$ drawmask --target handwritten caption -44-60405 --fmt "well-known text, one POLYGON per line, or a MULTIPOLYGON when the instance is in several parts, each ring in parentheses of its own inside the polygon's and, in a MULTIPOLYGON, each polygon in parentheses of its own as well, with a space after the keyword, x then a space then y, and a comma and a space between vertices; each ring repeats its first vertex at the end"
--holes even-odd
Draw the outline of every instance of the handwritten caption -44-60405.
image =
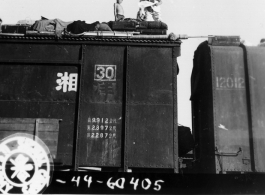
MULTIPOLYGON (((91 188, 95 183, 106 186, 110 189, 112 190, 119 189, 125 189, 125 187, 131 186, 131 189, 135 190, 149 190, 160 191, 162 188, 164 182, 163 180, 159 180, 151 181, 151 179, 147 178, 141 179, 133 177, 129 178, 125 178, 123 177, 119 178, 115 178, 111 177, 106 180, 93 179, 93 177, 88 175, 84 175, 86 176, 73 176, 71 180, 71 182, 75 183, 75 186, 78 187, 82 184, 80 183, 85 181, 87 188, 91 188)), ((60 179, 58 179, 55 181, 62 184, 65 184, 69 182, 67 182, 60 179)))

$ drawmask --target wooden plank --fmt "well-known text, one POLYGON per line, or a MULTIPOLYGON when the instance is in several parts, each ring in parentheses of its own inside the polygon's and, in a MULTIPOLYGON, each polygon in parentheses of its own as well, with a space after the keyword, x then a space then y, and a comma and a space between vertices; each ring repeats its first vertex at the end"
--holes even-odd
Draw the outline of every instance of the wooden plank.
POLYGON ((52 141, 56 140, 57 142, 58 138, 58 133, 50 133, 50 131, 48 135, 47 133, 43 134, 42 132, 37 136, 42 140, 52 140, 52 141))
POLYGON ((33 118, 0 118, 0 123, 3 124, 7 124, 5 123, 10 124, 31 124, 35 123, 35 119, 33 118))
POLYGON ((34 139, 35 138, 34 133, 38 137, 46 144, 50 151, 51 154, 55 159, 57 155, 58 135, 59 131, 59 120, 57 119, 41 119, 35 118, 37 119, 31 118, 0 118, 0 138, 5 138, 13 134, 18 133, 26 133, 32 135, 32 139, 34 139))
MULTIPOLYGON (((5 123, 1 124, 0 122, 0 131, 4 130, 17 131, 34 131, 35 127, 35 125, 34 123, 30 124, 15 124, 5 123)), ((38 131, 38 132, 45 131, 59 131, 59 123, 55 124, 46 124, 42 123, 44 124, 39 124, 38 131)))
MULTIPOLYGON (((0 138, 3 139, 9 136, 17 133, 21 133, 20 131, 0 131, 0 138)), ((33 137, 33 136, 32 132, 28 131, 26 131, 22 133, 27 133, 27 134, 32 135, 32 139, 33 137)))
MULTIPOLYGON (((58 133, 53 133, 49 135, 51 136, 46 136, 44 135, 48 133, 46 133, 39 136, 38 136, 45 144, 49 149, 50 153, 52 154, 54 158, 57 156, 58 140, 58 133)), ((0 137, 4 139, 5 138, 9 136, 17 133, 21 133, 20 131, 0 131, 0 137)), ((33 131, 26 131, 22 133, 28 133, 26 134, 32 135, 32 137, 31 137, 33 140, 33 135, 33 131)))
MULTIPOLYGON (((31 124, 35 123, 36 118, 0 118, 0 123, 17 124, 31 124)), ((50 124, 56 123, 60 123, 58 122, 62 119, 51 119, 39 118, 39 123, 52 123, 50 124)))
POLYGON ((45 123, 49 123, 53 124, 56 123, 54 124, 60 123, 58 122, 62 120, 60 119, 51 119, 39 118, 39 122, 40 124, 45 123))
MULTIPOLYGON (((44 142, 46 142, 50 144, 53 143, 57 143, 58 141, 58 133, 54 133, 47 135, 47 133, 43 134, 41 133, 38 137, 44 142)), ((10 135, 18 133, 22 133, 20 131, 0 131, 0 136, 1 138, 5 138, 10 135)), ((26 131, 24 132, 23 133, 26 133, 33 136, 33 131, 26 131)))
POLYGON ((9 131, 28 131, 33 132, 35 127, 35 124, 10 124, 6 123, 4 124, 0 124, 0 131, 4 131, 2 130, 9 131))
POLYGON ((55 124, 56 123, 42 123, 44 124, 39 123, 39 127, 38 131, 40 132, 45 131, 59 131, 59 123, 55 124))

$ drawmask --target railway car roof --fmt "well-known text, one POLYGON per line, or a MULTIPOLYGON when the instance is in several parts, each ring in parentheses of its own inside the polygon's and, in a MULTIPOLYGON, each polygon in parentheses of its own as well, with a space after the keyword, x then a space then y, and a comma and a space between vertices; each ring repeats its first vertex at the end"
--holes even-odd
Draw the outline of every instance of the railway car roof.
POLYGON ((60 37, 56 36, 54 32, 34 32, 30 31, 25 34, 11 33, 0 33, 0 40, 30 40, 43 41, 48 40, 53 41, 51 40, 72 41, 83 41, 88 42, 86 41, 99 42, 111 42, 134 43, 145 43, 168 44, 180 44, 181 42, 179 39, 171 40, 168 35, 143 35, 135 34, 132 32, 123 32, 115 31, 111 32, 97 31, 84 33, 77 35, 71 34, 63 35, 60 37))

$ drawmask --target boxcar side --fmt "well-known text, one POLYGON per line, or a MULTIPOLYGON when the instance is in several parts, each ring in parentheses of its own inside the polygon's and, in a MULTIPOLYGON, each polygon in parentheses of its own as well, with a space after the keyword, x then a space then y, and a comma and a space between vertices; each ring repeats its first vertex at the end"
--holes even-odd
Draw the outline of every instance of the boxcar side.
MULTIPOLYGON (((178 172, 177 115, 177 58, 180 54, 180 41, 174 41, 150 39, 138 39, 78 37, 66 37, 61 39, 45 36, 27 37, 18 37, 0 36, 0 118, 13 121, 20 120, 37 120, 60 119, 59 126, 58 139, 50 132, 46 132, 45 137, 46 143, 50 148, 54 143, 57 147, 54 162, 60 167, 69 166, 77 170, 81 167, 96 167, 127 171, 129 169, 166 169, 178 172)), ((10 126, 0 129, 1 138, 8 134, 22 131, 20 123, 15 131, 10 126)))

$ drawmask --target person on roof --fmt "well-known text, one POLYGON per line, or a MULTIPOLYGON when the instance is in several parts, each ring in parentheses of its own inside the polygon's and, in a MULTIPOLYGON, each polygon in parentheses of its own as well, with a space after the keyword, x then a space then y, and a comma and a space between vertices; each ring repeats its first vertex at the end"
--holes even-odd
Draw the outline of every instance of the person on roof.
POLYGON ((152 12, 153 10, 152 14, 154 21, 161 21, 161 9, 160 7, 162 3, 162 0, 156 0, 154 5, 152 7, 152 12))
POLYGON ((162 4, 162 0, 140 0, 139 5, 140 8, 137 14, 137 19, 139 19, 145 21, 161 21, 161 10, 160 5, 162 4))
POLYGON ((0 17, 0 34, 2 31, 2 19, 0 17))
POLYGON ((259 42, 258 46, 265 47, 265 38, 263 38, 260 40, 260 44, 259 42))
POLYGON ((117 0, 116 4, 115 2, 114 5, 114 11, 115 21, 120 21, 124 19, 125 18, 124 15, 124 11, 122 5, 121 7, 121 2, 122 4, 123 0, 117 0))

